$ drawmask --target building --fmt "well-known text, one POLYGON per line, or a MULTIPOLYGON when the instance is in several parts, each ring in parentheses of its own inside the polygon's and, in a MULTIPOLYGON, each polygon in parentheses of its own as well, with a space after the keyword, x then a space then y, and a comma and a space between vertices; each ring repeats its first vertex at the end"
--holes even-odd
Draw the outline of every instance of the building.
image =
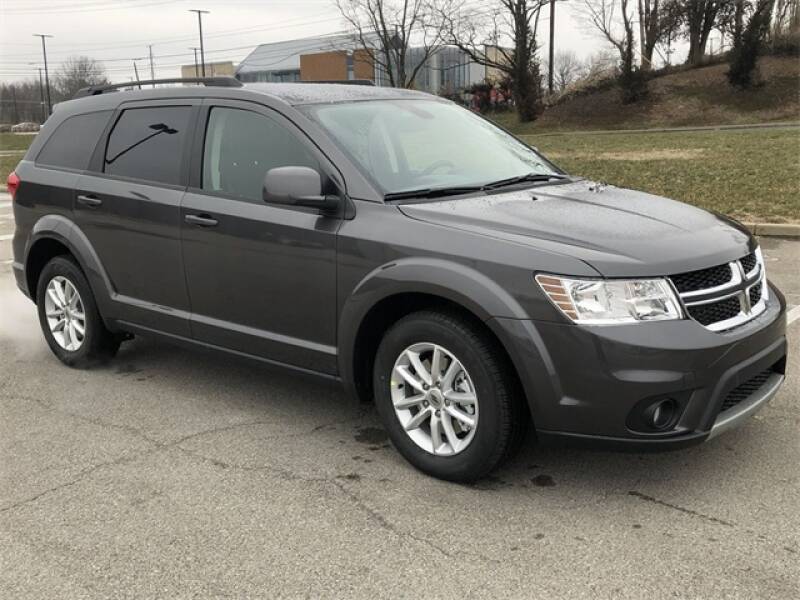
MULTIPOLYGON (((238 64, 235 76, 243 82, 280 82, 365 79, 382 86, 390 86, 388 74, 374 61, 372 52, 363 48, 351 35, 336 35, 260 45, 238 64)), ((430 93, 451 95, 459 93, 477 83, 499 79, 498 72, 472 61, 466 53, 454 46, 446 46, 437 50, 420 69, 416 78, 416 89, 430 93)), ((408 57, 411 68, 419 64, 425 54, 423 48, 411 48, 408 57)), ((487 47, 487 54, 493 49, 487 47)))
MULTIPOLYGON (((205 72, 206 76, 234 76, 236 71, 236 67, 232 61, 223 61, 219 62, 205 63, 205 72)), ((202 73, 200 65, 192 64, 181 66, 181 78, 188 78, 201 77, 202 73)))

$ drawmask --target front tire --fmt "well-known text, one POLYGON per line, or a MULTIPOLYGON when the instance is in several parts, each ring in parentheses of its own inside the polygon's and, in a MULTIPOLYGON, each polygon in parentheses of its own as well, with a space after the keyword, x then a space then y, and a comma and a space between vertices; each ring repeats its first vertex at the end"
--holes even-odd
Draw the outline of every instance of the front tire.
POLYGON ((430 310, 414 313, 402 318, 387 331, 377 350, 373 378, 376 406, 393 444, 410 463, 425 473, 441 479, 462 482, 473 481, 486 475, 517 450, 524 436, 529 420, 513 372, 498 343, 479 326, 457 314, 430 310))
POLYGON ((65 364, 71 367, 84 367, 107 360, 115 355, 120 345, 120 338, 107 330, 100 315, 88 281, 77 263, 70 256, 56 256, 46 264, 39 277, 36 296, 39 319, 44 336, 52 352, 65 364))

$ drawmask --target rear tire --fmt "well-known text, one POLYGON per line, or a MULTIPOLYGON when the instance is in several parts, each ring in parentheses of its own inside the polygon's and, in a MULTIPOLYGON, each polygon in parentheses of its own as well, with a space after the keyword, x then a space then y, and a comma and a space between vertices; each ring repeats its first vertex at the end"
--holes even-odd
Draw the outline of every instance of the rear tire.
POLYGON ((36 295, 39 320, 45 338, 51 350, 61 362, 71 367, 85 367, 108 360, 116 354, 122 338, 107 330, 100 315, 89 284, 79 265, 69 256, 57 256, 50 260, 43 269, 38 280, 36 295))
POLYGON ((410 314, 397 322, 387 331, 377 350, 373 376, 376 406, 393 444, 410 463, 425 473, 441 479, 459 482, 473 481, 486 475, 515 453, 524 438, 530 420, 516 379, 502 350, 491 336, 479 326, 455 313, 427 310, 410 314))

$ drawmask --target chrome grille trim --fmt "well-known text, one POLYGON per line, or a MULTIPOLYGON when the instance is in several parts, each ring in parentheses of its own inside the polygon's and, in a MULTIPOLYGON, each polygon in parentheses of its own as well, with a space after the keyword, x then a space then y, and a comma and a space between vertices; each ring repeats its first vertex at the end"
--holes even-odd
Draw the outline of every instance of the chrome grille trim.
POLYGON ((724 284, 704 289, 678 293, 685 314, 692 319, 692 307, 718 303, 734 297, 738 297, 740 309, 738 314, 734 317, 706 324, 698 323, 710 331, 718 332, 728 330, 743 324, 755 318, 766 310, 768 299, 768 289, 763 259, 760 248, 755 251, 756 266, 746 274, 743 262, 749 255, 739 260, 726 263, 732 274, 731 280, 724 284), (751 289, 761 284, 761 292, 760 299, 755 304, 751 304, 750 293, 751 289))

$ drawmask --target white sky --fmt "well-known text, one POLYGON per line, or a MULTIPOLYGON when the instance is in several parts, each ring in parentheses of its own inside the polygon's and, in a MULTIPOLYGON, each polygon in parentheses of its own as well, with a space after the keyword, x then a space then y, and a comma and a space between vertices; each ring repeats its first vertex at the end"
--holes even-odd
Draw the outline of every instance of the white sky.
MULTIPOLYGON (((226 60, 240 61, 258 44, 326 34, 344 30, 345 25, 332 0, 0 0, 0 80, 9 81, 37 76, 36 67, 42 65, 41 41, 32 34, 41 33, 54 35, 47 40, 49 73, 57 72, 60 62, 72 55, 86 55, 102 61, 112 82, 134 79, 133 59, 137 59, 140 78, 149 78, 148 43, 153 45, 156 78, 178 76, 180 64, 193 64, 193 53, 188 47, 199 46, 196 14, 188 9, 203 9, 211 12, 202 18, 207 62, 226 60)), ((573 49, 582 59, 605 46, 600 39, 589 32, 576 20, 569 2, 558 2, 556 48, 573 49)), ((539 38, 543 45, 541 56, 546 58, 549 16, 545 8, 540 23, 539 38)), ((469 8, 479 9, 490 4, 488 0, 468 0, 469 8)))

